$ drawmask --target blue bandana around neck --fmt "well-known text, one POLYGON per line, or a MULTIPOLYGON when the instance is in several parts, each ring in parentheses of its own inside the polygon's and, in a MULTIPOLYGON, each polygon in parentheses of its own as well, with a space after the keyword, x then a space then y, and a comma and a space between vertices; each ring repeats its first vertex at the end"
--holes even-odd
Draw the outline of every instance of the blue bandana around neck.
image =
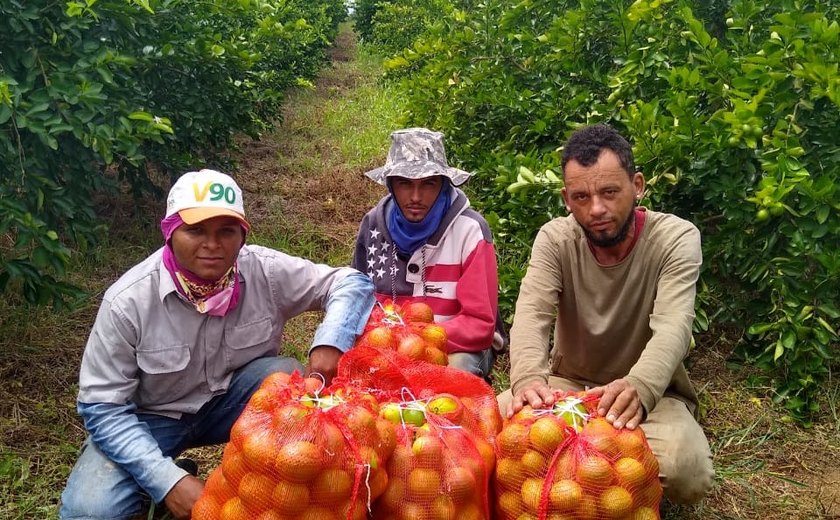
POLYGON ((425 217, 419 222, 411 222, 406 219, 392 195, 392 204, 387 216, 387 222, 388 230, 397 248, 399 254, 408 257, 428 240, 428 239, 439 227, 450 206, 450 195, 453 185, 445 178, 441 190, 436 200, 425 217))

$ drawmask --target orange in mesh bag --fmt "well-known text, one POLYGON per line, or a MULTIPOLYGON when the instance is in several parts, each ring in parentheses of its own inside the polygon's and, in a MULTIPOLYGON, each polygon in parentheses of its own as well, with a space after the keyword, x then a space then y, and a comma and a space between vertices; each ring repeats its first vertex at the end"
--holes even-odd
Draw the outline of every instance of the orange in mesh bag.
POLYGON ((433 322, 433 311, 426 303, 410 300, 398 306, 389 300, 384 303, 377 302, 365 327, 363 335, 357 340, 356 346, 369 346, 381 349, 393 350, 412 359, 419 360, 438 365, 446 365, 448 361, 446 352, 447 334, 443 327, 433 322))
POLYGON ((393 351, 364 346, 357 346, 342 356, 339 362, 336 381, 345 382, 359 388, 365 388, 378 397, 381 403, 400 400, 401 393, 406 389, 418 399, 427 403, 434 413, 444 416, 455 424, 481 436, 489 445, 494 445, 496 437, 502 426, 502 421, 493 389, 483 379, 460 370, 444 366, 439 366, 407 358, 393 351))
POLYGON ((378 403, 373 397, 347 385, 333 385, 325 392, 321 380, 278 373, 268 377, 254 394, 233 427, 220 466, 211 473, 201 496, 193 508, 192 518, 196 520, 282 520, 286 519, 325 520, 360 520, 366 518, 372 502, 384 492, 387 485, 387 475, 384 466, 396 446, 396 436, 391 424, 378 416, 378 403))
POLYGON ((658 464, 641 429, 616 429, 604 419, 596 416, 597 398, 586 396, 582 393, 556 392, 556 404, 550 408, 535 410, 527 406, 507 422, 497 438, 498 460, 494 479, 497 518, 501 520, 605 520, 609 519, 644 520, 659 519, 658 507, 662 492, 658 476, 658 464))
POLYGON ((435 519, 446 520, 465 519, 483 520, 490 519, 489 482, 495 460, 494 448, 479 436, 452 422, 450 418, 460 418, 463 412, 458 398, 451 395, 441 395, 429 401, 414 399, 406 388, 402 399, 384 403, 380 409, 380 416, 390 421, 396 433, 397 443, 392 456, 387 463, 388 482, 385 492, 374 504, 373 518, 402 520, 435 519))

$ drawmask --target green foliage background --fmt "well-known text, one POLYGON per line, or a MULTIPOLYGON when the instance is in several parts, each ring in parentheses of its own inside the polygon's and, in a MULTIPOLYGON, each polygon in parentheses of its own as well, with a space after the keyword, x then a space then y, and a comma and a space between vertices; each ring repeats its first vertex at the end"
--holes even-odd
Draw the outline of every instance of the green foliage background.
POLYGON ((840 99, 840 29, 837 3, 810 0, 734 1, 645 0, 517 1, 490 0, 439 19, 387 62, 392 76, 400 79, 410 108, 405 124, 428 126, 445 132, 452 157, 479 174, 472 184, 476 201, 496 233, 500 257, 501 307, 510 316, 535 233, 544 222, 563 213, 557 169, 563 141, 580 125, 602 122, 615 126, 633 141, 636 161, 649 182, 645 203, 656 210, 673 212, 695 223, 703 234, 705 263, 700 286, 696 331, 707 330, 710 321, 732 324, 743 333, 738 353, 746 362, 762 367, 775 388, 775 399, 806 425, 819 408, 815 397, 837 359, 840 316, 840 99))
POLYGON ((230 146, 235 133, 257 134, 276 119, 286 89, 314 77, 346 11, 342 0, 93 0, 58 2, 43 0, 10 0, 0 3, 0 292, 23 295, 28 302, 62 305, 79 291, 62 280, 72 250, 83 253, 99 240, 105 230, 96 215, 96 196, 127 183, 137 196, 156 190, 147 173, 150 165, 172 176, 214 160, 230 146))

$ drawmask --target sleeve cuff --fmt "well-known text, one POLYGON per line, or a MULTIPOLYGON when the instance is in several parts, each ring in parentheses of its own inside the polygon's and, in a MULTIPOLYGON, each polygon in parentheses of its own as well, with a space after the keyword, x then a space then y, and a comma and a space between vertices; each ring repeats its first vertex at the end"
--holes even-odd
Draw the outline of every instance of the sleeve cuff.
POLYGON ((162 503, 166 496, 179 481, 190 473, 175 465, 173 461, 168 459, 166 462, 162 463, 160 467, 155 470, 154 484, 145 489, 156 503, 162 503))

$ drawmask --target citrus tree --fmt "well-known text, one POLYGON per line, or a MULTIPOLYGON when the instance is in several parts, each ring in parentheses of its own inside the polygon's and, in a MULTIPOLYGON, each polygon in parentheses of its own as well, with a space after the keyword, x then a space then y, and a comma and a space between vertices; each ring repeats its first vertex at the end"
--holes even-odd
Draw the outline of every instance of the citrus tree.
POLYGON ((100 239, 104 229, 95 212, 94 195, 126 185, 137 195, 156 191, 146 174, 149 163, 173 175, 211 160, 231 146, 235 133, 257 135, 277 117, 284 90, 313 78, 346 10, 341 0, 202 0, 94 0, 59 2, 43 0, 10 0, 0 4, 0 292, 21 293, 28 302, 61 305, 79 291, 62 280, 73 250, 82 252, 100 239))

